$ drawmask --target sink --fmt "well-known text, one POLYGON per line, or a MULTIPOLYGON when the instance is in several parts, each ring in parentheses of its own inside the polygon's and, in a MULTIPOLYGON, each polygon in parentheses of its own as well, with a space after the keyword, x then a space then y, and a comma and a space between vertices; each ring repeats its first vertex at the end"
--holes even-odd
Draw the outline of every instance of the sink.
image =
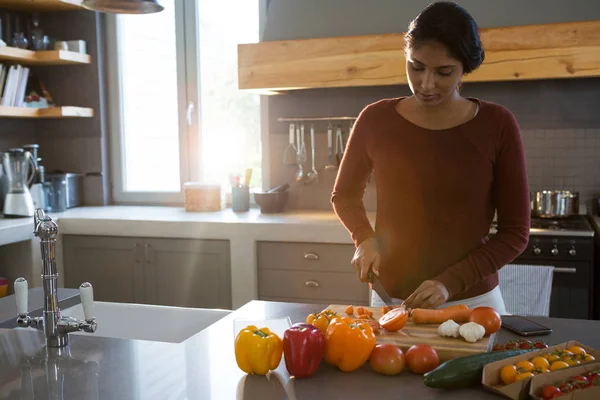
MULTIPOLYGON (((144 340, 175 343, 180 343, 216 322, 232 312, 228 310, 178 307, 95 301, 93 313, 98 325, 95 333, 75 332, 70 335, 76 334, 115 338, 144 340)), ((81 320, 85 319, 81 303, 77 305, 61 310, 61 316, 73 317, 81 320)))

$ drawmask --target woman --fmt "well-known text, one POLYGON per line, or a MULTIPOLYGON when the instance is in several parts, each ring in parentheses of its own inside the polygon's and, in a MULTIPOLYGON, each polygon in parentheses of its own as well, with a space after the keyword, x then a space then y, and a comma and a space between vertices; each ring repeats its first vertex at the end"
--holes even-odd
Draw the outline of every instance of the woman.
MULTIPOLYGON (((334 187, 331 200, 338 217, 350 233, 356 247, 352 263, 361 281, 366 282, 371 269, 390 295, 409 308, 436 308, 462 303, 471 307, 490 306, 505 315, 506 309, 498 285, 498 270, 518 256, 526 247, 529 235, 530 219, 529 192, 523 146, 518 125, 513 115, 502 106, 475 98, 463 98, 459 93, 462 76, 478 68, 484 57, 476 23, 465 9, 451 2, 436 2, 424 9, 410 25, 405 37, 406 72, 412 96, 381 100, 366 107, 360 114, 352 130, 334 187), (376 229, 371 228, 362 200, 368 179, 373 170, 377 193, 376 229), (496 212, 498 219, 497 235, 488 240, 489 228, 496 212)), ((381 305, 381 300, 373 291, 372 306, 381 305)))

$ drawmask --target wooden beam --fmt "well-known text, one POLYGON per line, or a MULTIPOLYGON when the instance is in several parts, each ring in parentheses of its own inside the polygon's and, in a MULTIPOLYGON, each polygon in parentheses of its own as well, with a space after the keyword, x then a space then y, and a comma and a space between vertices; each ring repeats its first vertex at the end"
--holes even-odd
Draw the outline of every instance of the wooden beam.
MULTIPOLYGON (((278 92, 297 89, 389 85, 406 84, 403 34, 361 36, 264 42, 256 44, 242 44, 238 46, 238 86, 243 90, 278 92)), ((569 78, 600 76, 600 21, 579 22, 482 29, 480 33, 486 54, 485 60, 481 67, 472 74, 465 76, 464 80, 474 82, 569 78)))

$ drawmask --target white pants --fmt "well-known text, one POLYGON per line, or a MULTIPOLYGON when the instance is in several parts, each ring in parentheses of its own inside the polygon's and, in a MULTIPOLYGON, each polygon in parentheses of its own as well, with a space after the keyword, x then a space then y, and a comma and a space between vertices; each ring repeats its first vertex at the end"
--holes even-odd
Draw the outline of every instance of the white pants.
MULTIPOLYGON (((488 292, 478 296, 457 301, 447 302, 437 307, 438 309, 460 304, 464 304, 471 309, 482 306, 492 307, 501 315, 509 315, 506 311, 505 305, 499 286, 496 286, 495 288, 488 292)), ((386 305, 377 294, 375 291, 371 291, 371 301, 370 303, 371 307, 380 307, 386 305)), ((392 301, 396 304, 401 304, 404 300, 396 298, 392 298, 392 301)))

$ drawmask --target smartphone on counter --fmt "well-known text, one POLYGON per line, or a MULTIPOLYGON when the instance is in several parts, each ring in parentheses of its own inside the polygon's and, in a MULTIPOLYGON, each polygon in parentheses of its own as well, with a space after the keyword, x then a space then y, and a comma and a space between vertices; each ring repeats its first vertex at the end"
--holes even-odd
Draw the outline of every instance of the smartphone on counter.
POLYGON ((521 336, 534 336, 550 334, 553 330, 549 328, 531 320, 521 316, 507 315, 502 316, 502 326, 507 329, 521 336))

